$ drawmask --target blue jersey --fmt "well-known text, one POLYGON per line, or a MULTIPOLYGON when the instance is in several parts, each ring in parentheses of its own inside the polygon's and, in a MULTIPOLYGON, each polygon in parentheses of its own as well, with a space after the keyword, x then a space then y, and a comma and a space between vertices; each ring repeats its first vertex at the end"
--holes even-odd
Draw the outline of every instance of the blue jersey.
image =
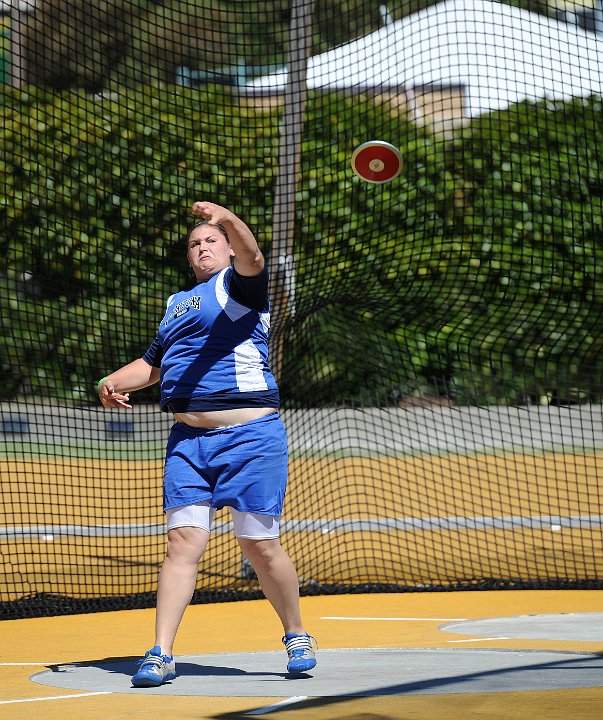
POLYGON ((268 364, 268 336, 270 323, 266 270, 257 278, 243 278, 230 267, 190 290, 180 292, 168 298, 165 315, 159 326, 158 336, 142 358, 149 364, 160 368, 161 410, 176 412, 214 410, 247 407, 279 407, 278 387, 268 364))

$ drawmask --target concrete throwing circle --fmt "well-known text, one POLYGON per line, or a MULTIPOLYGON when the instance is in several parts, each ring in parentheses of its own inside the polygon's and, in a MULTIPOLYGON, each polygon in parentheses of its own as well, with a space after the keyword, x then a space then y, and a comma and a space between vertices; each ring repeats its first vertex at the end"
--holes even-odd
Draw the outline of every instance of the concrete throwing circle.
POLYGON ((592 653, 470 649, 439 650, 435 649, 379 649, 323 650, 319 652, 319 665, 310 673, 295 677, 284 672, 284 654, 279 652, 232 653, 177 656, 176 661, 177 679, 158 688, 136 689, 131 687, 130 676, 135 670, 134 658, 115 658, 84 663, 56 666, 32 676, 33 682, 64 689, 123 693, 192 696, 247 697, 279 697, 302 696, 314 697, 381 696, 415 694, 455 694, 579 688, 603 686, 603 657, 592 653))
POLYGON ((488 618, 479 620, 470 620, 440 625, 439 629, 448 632, 466 635, 529 639, 564 640, 592 642, 598 642, 603 641, 603 613, 591 612, 587 613, 540 614, 532 615, 488 618))

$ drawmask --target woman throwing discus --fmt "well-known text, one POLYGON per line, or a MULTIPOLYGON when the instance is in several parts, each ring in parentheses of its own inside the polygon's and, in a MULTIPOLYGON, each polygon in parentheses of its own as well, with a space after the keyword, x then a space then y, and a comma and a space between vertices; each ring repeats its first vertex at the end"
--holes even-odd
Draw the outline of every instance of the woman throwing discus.
POLYGON ((298 578, 294 566, 279 542, 279 523, 287 481, 287 443, 285 429, 278 413, 279 391, 268 363, 269 304, 267 267, 254 235, 243 221, 226 208, 204 200, 193 204, 192 212, 198 219, 187 239, 187 258, 197 280, 194 288, 170 296, 155 339, 144 355, 100 380, 97 388, 102 405, 108 408, 130 408, 129 393, 160 381, 162 411, 173 413, 175 420, 166 447, 163 496, 167 525, 167 551, 158 580, 155 645, 144 655, 132 680, 134 687, 158 686, 176 677, 173 645, 181 619, 195 589, 199 562, 207 546, 215 510, 229 506, 238 543, 256 572, 263 591, 283 623, 289 673, 305 672, 317 665, 311 636, 306 633, 300 615, 298 578))

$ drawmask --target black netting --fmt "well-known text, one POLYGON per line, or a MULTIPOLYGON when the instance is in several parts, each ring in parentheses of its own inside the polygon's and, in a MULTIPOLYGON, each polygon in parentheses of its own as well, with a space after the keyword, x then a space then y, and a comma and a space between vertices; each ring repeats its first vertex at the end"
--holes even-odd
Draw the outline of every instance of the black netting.
MULTIPOLYGON (((603 557, 600 475, 603 459, 603 294, 602 51, 600 9, 527 0, 517 2, 401 0, 181 0, 26 0, 0 3, 3 32, 0 58, 1 142, 0 395, 0 617, 151 606, 165 543, 161 498, 162 460, 171 418, 159 412, 157 387, 137 392, 131 413, 102 410, 95 394, 96 380, 147 350, 170 294, 189 285, 184 248, 192 201, 206 199, 228 206, 251 226, 267 258, 272 278, 272 366, 278 375, 290 445, 290 484, 282 523, 284 544, 296 564, 303 593, 502 588, 600 588, 603 557), (358 146, 371 139, 392 143, 402 153, 403 172, 391 182, 366 182, 352 172, 351 159, 358 146)), ((258 581, 239 551, 223 510, 200 568, 195 602, 258 597, 258 581)))

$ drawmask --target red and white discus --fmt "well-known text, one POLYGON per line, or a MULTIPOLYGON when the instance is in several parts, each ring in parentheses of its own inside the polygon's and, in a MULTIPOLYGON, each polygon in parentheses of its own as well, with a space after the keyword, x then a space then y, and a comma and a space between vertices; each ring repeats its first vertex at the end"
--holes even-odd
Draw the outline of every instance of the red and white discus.
POLYGON ((366 142, 358 146, 352 154, 351 163, 354 173, 367 182, 376 183, 385 183, 391 181, 401 173, 403 163, 401 154, 395 146, 385 141, 374 140, 366 142))

